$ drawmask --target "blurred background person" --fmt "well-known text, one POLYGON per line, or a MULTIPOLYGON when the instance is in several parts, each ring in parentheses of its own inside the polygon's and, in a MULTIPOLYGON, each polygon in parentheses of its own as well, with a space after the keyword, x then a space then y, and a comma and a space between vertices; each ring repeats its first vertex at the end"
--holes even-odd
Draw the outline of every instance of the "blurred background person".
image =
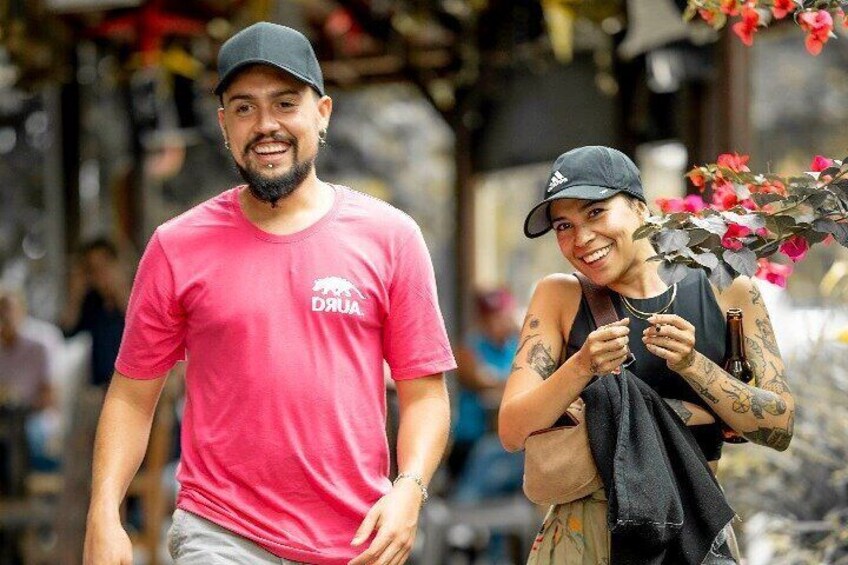
POLYGON ((500 401, 518 343, 518 326, 515 319, 515 300, 507 288, 498 288, 478 291, 475 296, 475 323, 462 343, 456 350, 459 383, 458 412, 453 424, 453 445, 448 462, 450 474, 457 483, 457 494, 461 489, 467 491, 464 496, 472 497, 470 490, 481 487, 480 480, 484 477, 472 477, 468 475, 473 450, 487 434, 494 436, 494 414, 500 401))
POLYGON ((19 491, 26 472, 31 469, 48 470, 57 466, 58 422, 49 375, 49 353, 45 344, 23 333, 22 328, 27 316, 25 298, 21 292, 0 287, 0 401, 7 423, 12 427, 25 432, 26 440, 22 437, 6 437, 5 445, 0 446, 3 456, 3 477, 2 490, 6 493, 19 491), (14 418, 24 418, 23 426, 13 424, 14 418))
POLYGON ((60 322, 65 337, 71 337, 81 332, 89 333, 92 341, 91 352, 91 385, 106 386, 111 378, 124 327, 125 312, 129 296, 130 284, 120 262, 117 246, 106 238, 96 238, 82 245, 78 262, 72 266, 69 278, 68 297, 60 322))

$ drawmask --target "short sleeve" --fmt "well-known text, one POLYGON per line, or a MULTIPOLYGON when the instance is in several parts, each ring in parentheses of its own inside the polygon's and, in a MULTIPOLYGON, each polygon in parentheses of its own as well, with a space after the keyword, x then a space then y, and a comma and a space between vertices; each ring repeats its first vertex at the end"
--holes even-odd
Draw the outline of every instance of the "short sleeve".
POLYGON ((393 379, 398 380, 417 378, 454 369, 456 365, 451 351, 443 318, 438 303, 435 275, 429 253, 420 230, 416 227, 414 231, 400 247, 396 255, 392 279, 389 289, 389 307, 384 327, 383 344, 385 358, 389 365, 393 379))
POLYGON ((185 358, 185 317, 176 297, 174 274, 157 232, 152 237, 143 255, 134 281, 127 311, 123 337, 115 366, 118 372, 130 378, 145 379, 158 377, 170 370, 174 364, 185 358))

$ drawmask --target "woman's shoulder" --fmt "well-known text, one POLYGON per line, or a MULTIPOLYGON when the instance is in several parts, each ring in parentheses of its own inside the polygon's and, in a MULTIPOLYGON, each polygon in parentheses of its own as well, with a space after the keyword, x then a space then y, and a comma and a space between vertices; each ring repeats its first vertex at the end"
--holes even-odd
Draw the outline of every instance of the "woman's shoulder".
POLYGON ((537 296, 541 296, 552 299, 569 301, 575 297, 579 297, 582 291, 579 282, 574 274, 558 273, 554 273, 546 276, 539 280, 534 291, 537 296))

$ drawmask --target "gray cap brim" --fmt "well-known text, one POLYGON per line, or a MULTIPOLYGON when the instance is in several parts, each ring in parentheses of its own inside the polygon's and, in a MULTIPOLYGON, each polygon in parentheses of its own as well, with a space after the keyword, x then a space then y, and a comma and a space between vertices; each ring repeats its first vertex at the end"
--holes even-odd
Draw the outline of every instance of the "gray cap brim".
POLYGON ((527 216, 524 225, 524 235, 529 238, 538 238, 552 229, 548 211, 550 202, 560 199, 574 199, 600 201, 610 198, 621 192, 626 192, 622 189, 617 189, 599 186, 573 186, 553 194, 534 207, 527 216))
POLYGON ((214 90, 215 95, 221 96, 226 87, 230 84, 237 74, 249 66, 259 64, 270 66, 287 73, 313 88, 320 96, 324 96, 324 93, 319 86, 303 75, 283 65, 261 58, 255 58, 243 61, 231 69, 224 77, 220 77, 220 79, 214 90))

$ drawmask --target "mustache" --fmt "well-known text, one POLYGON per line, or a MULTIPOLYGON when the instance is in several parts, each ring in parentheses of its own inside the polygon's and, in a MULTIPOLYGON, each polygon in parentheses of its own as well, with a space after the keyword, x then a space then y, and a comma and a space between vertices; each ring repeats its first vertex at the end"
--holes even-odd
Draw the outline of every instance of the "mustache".
POLYGON ((264 142, 274 141, 279 142, 284 142, 290 144, 295 151, 298 147, 298 144, 296 138, 282 134, 277 133, 270 136, 260 134, 256 136, 245 145, 243 152, 245 156, 255 145, 264 142))

